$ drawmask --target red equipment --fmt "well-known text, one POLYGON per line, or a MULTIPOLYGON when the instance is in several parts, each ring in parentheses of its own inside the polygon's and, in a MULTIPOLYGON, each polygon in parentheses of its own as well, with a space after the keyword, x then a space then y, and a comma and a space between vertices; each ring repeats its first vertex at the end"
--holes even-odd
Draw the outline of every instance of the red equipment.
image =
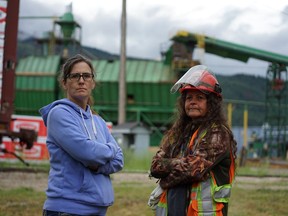
MULTIPOLYGON (((28 149, 32 148, 34 142, 37 138, 37 134, 34 130, 22 128, 20 128, 19 132, 15 132, 11 131, 10 126, 12 120, 12 115, 14 111, 15 83, 15 78, 17 47, 17 34, 18 30, 19 8, 19 0, 10 0, 5 4, 0 6, 0 25, 5 26, 5 31, 4 32, 0 30, 0 44, 3 44, 4 44, 4 48, 0 45, 0 112, 0 145, 2 142, 4 136, 10 137, 12 141, 15 139, 19 139, 20 145, 24 146, 28 149), (3 55, 3 59, 1 58, 3 55)), ((1 152, 13 154, 22 161, 14 152, 9 152, 3 146, 0 150, 1 152)))

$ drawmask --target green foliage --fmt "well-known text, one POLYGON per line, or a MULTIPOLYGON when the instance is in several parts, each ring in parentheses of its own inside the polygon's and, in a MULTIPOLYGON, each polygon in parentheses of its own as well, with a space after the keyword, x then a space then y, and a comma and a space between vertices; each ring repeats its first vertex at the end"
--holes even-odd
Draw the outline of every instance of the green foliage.
POLYGON ((266 78, 257 76, 249 75, 237 74, 239 75, 227 76, 217 75, 217 79, 221 85, 223 94, 224 102, 235 101, 233 104, 233 117, 232 126, 243 126, 243 113, 245 105, 248 109, 249 120, 248 125, 251 126, 261 126, 265 120, 265 112, 266 90, 266 78))
MULTIPOLYGON (((225 99, 242 100, 254 102, 256 101, 263 102, 265 101, 266 89, 266 78, 252 75, 237 74, 237 75, 228 76, 218 75, 217 76, 218 81, 221 85, 223 94, 225 99)), ((264 72, 263 75, 265 75, 264 72)))

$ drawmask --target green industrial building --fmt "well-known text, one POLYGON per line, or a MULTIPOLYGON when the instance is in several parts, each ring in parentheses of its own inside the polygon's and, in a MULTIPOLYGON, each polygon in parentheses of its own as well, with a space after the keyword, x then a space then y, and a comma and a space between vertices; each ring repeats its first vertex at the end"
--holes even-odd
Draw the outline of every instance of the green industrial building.
MULTIPOLYGON (((270 65, 266 72, 266 82, 265 121, 266 125, 264 141, 277 151, 277 156, 286 157, 288 138, 288 108, 287 75, 288 57, 281 55, 236 44, 197 34, 186 32, 179 32, 171 38, 172 44, 163 54, 163 58, 161 61, 127 58, 126 63, 126 121, 144 124, 150 128, 151 132, 150 145, 158 145, 163 133, 172 121, 175 108, 175 103, 178 93, 170 95, 170 89, 177 79, 192 66, 201 63, 191 58, 195 48, 202 49, 208 53, 245 62, 252 58, 270 62, 270 65)), ((61 66, 66 58, 76 53, 81 53, 92 59, 93 65, 96 71, 97 88, 94 92, 95 110, 107 121, 117 124, 118 114, 118 90, 120 61, 119 56, 102 58, 83 48, 80 43, 81 37, 77 39, 74 34, 77 28, 81 30, 81 26, 74 21, 72 14, 65 14, 59 20, 54 22, 54 30, 58 24, 63 32, 59 35, 52 31, 50 37, 37 40, 42 47, 42 55, 33 55, 20 58, 16 69, 16 88, 15 113, 25 115, 38 115, 39 108, 55 100, 64 97, 57 79, 61 66)))

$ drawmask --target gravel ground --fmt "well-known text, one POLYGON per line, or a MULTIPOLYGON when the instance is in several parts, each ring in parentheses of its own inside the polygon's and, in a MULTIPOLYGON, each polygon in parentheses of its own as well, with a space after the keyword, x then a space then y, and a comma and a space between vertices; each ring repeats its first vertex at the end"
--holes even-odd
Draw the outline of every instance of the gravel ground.
MULTIPOLYGON (((48 174, 46 173, 38 173, 16 172, 0 172, 0 189, 10 189, 19 187, 23 187, 32 188, 37 191, 45 191, 47 186, 47 182, 48 174)), ((265 186, 265 188, 269 187, 270 189, 281 190, 288 190, 288 178, 274 177, 249 177, 239 176, 236 178, 235 185, 238 187, 242 187, 254 189, 261 188, 265 186)), ((125 183, 138 183, 136 184, 142 183, 145 185, 150 184, 155 186, 156 179, 150 179, 147 173, 125 173, 121 172, 112 175, 112 180, 114 185, 125 183)))

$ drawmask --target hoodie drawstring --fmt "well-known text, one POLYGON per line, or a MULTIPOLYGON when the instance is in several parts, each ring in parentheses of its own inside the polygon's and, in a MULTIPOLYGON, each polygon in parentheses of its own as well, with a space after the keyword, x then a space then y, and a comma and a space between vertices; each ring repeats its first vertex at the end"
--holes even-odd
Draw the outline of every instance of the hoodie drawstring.
POLYGON ((97 140, 97 134, 96 127, 94 121, 93 115, 91 110, 90 108, 90 113, 92 121, 92 126, 95 137, 97 140))
MULTIPOLYGON (((81 114, 81 115, 84 126, 88 135, 90 140, 92 140, 92 138, 90 134, 86 124, 85 121, 81 108, 79 109, 81 114)), ((96 128, 93 117, 91 110, 90 109, 90 113, 92 121, 92 127, 95 138, 97 139, 97 135, 96 137, 97 133, 96 128)))

